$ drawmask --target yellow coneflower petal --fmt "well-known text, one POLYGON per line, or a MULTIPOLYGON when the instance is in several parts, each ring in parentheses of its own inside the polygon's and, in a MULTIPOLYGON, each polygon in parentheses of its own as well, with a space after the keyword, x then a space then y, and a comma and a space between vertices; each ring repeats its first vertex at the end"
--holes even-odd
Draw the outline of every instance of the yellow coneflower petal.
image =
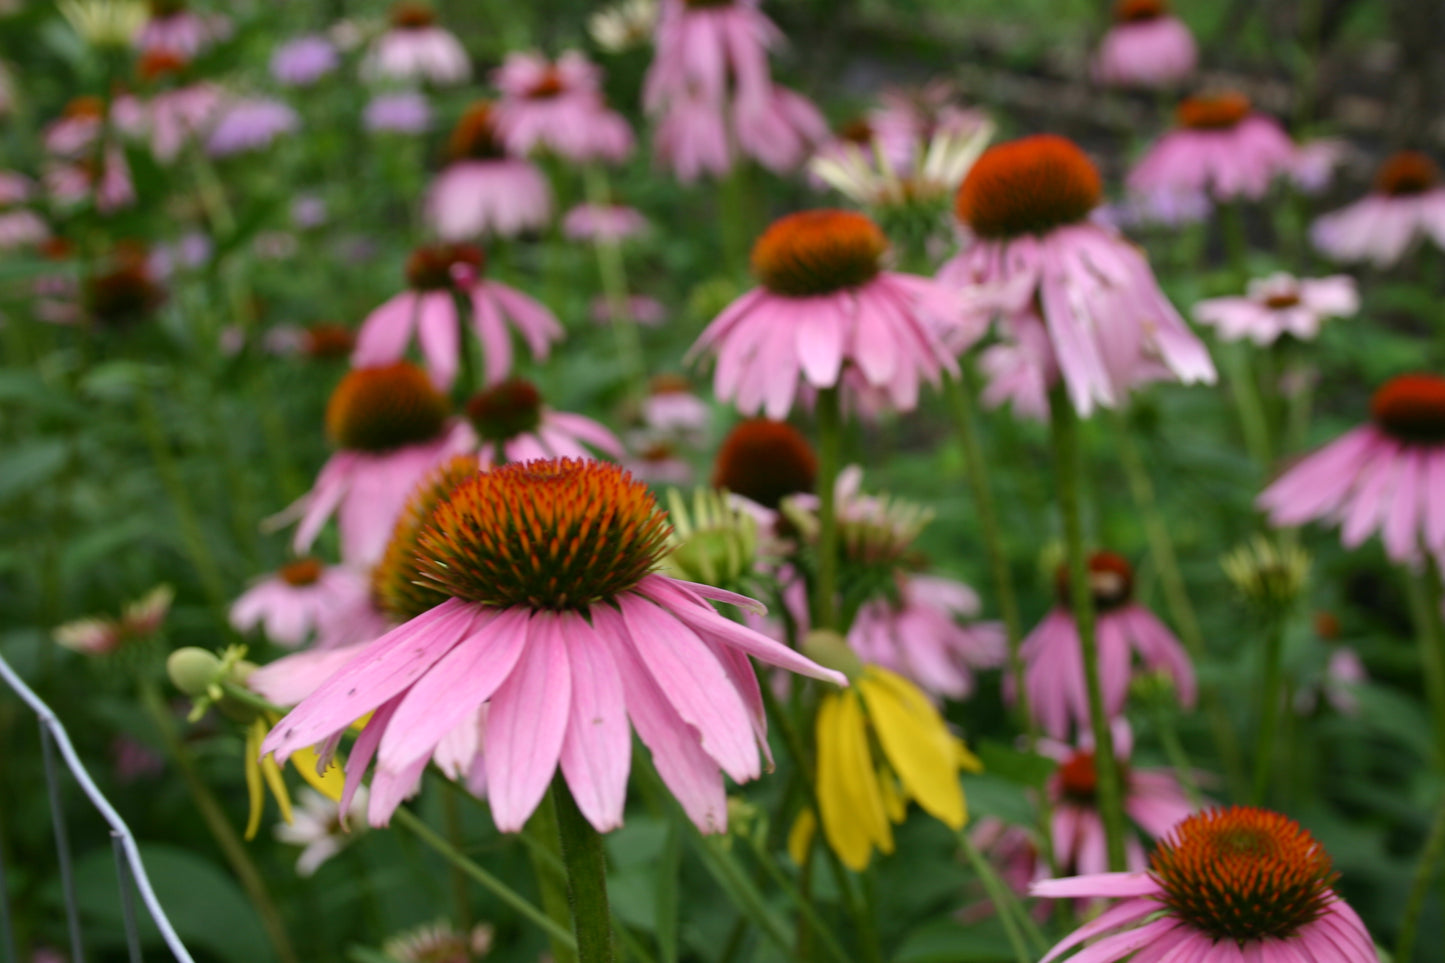
POLYGON ((907 798, 900 789, 898 782, 886 765, 880 765, 877 770, 877 777, 883 800, 886 814, 892 823, 901 823, 906 819, 907 798))
POLYGON ((861 706, 853 691, 846 691, 823 698, 817 718, 818 769, 817 790, 825 838, 844 863, 856 871, 866 868, 875 845, 884 852, 893 852, 892 833, 869 751, 866 728, 861 706))
POLYGON ((244 835, 245 840, 250 841, 254 839, 259 828, 264 799, 259 757, 261 740, 264 733, 264 722, 257 720, 263 726, 259 732, 255 723, 247 727, 244 750, 244 769, 249 805, 249 813, 244 835))
POLYGON ((260 771, 273 796, 276 800, 283 820, 289 825, 293 820, 290 799, 279 767, 272 756, 268 755, 260 761, 260 771))
POLYGON ((908 795, 916 800, 923 809, 952 829, 962 829, 966 816, 962 790, 958 778, 958 757, 954 737, 949 733, 941 716, 918 688, 900 676, 871 665, 856 684, 885 755, 908 795))
POLYGON ((800 812, 789 833, 787 844, 789 855, 795 865, 801 867, 806 864, 816 831, 816 818, 812 809, 808 808, 800 812))
POLYGON ((955 737, 953 741, 957 764, 960 769, 973 773, 983 773, 984 765, 980 759, 970 751, 962 740, 955 737))
POLYGON ((295 751, 290 757, 297 771, 306 782, 329 799, 339 802, 344 788, 345 778, 343 770, 334 760, 330 762, 323 773, 318 772, 319 756, 312 746, 295 751))

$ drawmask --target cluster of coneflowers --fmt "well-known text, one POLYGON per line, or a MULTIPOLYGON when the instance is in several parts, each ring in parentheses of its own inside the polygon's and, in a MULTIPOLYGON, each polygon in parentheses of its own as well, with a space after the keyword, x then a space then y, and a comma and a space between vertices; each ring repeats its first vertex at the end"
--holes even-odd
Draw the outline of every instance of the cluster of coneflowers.
MULTIPOLYGON (((334 450, 307 493, 267 524, 293 525, 292 560, 233 601, 231 626, 299 651, 262 666, 182 649, 171 661, 178 685, 242 719, 255 835, 264 782, 291 815, 282 768, 289 758, 319 792, 281 838, 308 845, 298 869, 308 874, 340 847, 341 813, 385 827, 436 771, 484 803, 500 832, 522 832, 538 815, 556 823, 573 908, 565 923, 582 961, 611 959, 613 935, 599 835, 624 824, 632 785, 656 778, 702 834, 729 831, 730 789, 786 766, 804 788, 787 798, 788 852, 804 874, 821 854, 851 910, 860 957, 881 959, 856 879, 894 840, 911 802, 949 829, 986 886, 1020 963, 1045 950, 1019 897, 1123 901, 1093 917, 1048 953, 1086 963, 1359 962, 1378 958, 1362 922, 1337 894, 1330 857, 1293 819, 1265 809, 1282 700, 1277 640, 1266 647, 1251 791, 1191 771, 1132 766, 1128 711, 1143 689, 1188 710, 1209 700, 1194 665, 1208 651, 1141 466, 1130 470, 1176 633, 1136 597, 1133 564, 1086 537, 1080 421, 1119 412, 1152 383, 1215 384, 1211 349, 1161 289, 1147 255, 1116 226, 1233 218, 1275 190, 1311 191, 1330 175, 1331 145, 1300 145, 1238 91, 1204 91, 1179 101, 1175 126, 1146 149, 1108 211, 1100 169, 1076 142, 1045 132, 986 147, 994 122, 955 103, 946 85, 898 95, 832 135, 812 102, 773 80, 768 56, 784 39, 754 0, 662 0, 650 25, 627 3, 593 25, 600 46, 623 46, 638 29, 657 45, 642 93, 657 163, 685 184, 751 163, 837 189, 864 210, 815 207, 781 216, 754 239, 749 262, 756 285, 718 311, 682 362, 711 373, 713 399, 743 416, 718 447, 709 486, 687 493, 688 453, 704 453, 714 408, 674 374, 648 377, 635 326, 659 320, 626 282, 620 242, 649 228, 645 216, 614 201, 606 172, 636 150, 632 125, 605 100, 602 71, 581 52, 511 54, 490 76, 495 95, 462 108, 418 202, 428 239, 394 267, 406 286, 349 327, 310 329, 289 348, 350 359, 318 420, 334 450), (556 221, 556 198, 582 184, 588 199, 560 219, 566 237, 594 246, 605 293, 597 312, 618 331, 616 364, 629 368, 632 432, 547 405, 536 370, 567 349, 568 327, 535 295, 498 280, 493 261, 556 221), (934 392, 952 406, 998 623, 973 588, 931 569, 916 543, 935 519, 926 504, 871 491, 843 453, 861 424, 905 425, 934 392), (1062 535, 1051 610, 1025 631, 977 423, 980 404, 1048 425, 1057 511, 1028 536, 1062 535), (1026 751, 1057 763, 1038 796, 1039 825, 969 824, 961 774, 983 766, 948 719, 997 670, 1026 751), (1199 792, 1201 783, 1252 803, 1218 807, 1199 792)), ((1249 346, 1307 379, 1306 349, 1325 320, 1359 310, 1352 278, 1274 275, 1193 307, 1194 319, 1245 364, 1227 372, 1251 454, 1272 477, 1257 502, 1273 527, 1338 521, 1348 548, 1375 534, 1419 584, 1423 672, 1445 761, 1445 639, 1441 639, 1438 566, 1445 555, 1445 378, 1405 373, 1377 388, 1366 424, 1278 472, 1286 421, 1270 403, 1307 404, 1307 389, 1259 382, 1249 346)), ((125 153, 143 146, 160 166, 271 149, 300 126, 294 107, 195 74, 201 53, 228 38, 227 21, 168 2, 134 24, 135 78, 101 98, 78 98, 46 127, 42 177, 0 171, 0 248, 37 247, 59 262, 76 259, 56 225, 75 207, 102 218, 140 203, 125 153)), ((473 64, 430 8, 402 2, 372 36, 354 24, 286 41, 270 60, 276 86, 303 91, 352 61, 375 94, 361 122, 379 136, 414 137, 433 122, 428 89, 467 82, 473 64)), ((1423 238, 1445 248, 1445 194, 1430 158, 1410 151, 1387 159, 1368 198, 1313 223, 1312 242, 1334 260, 1393 265, 1423 238)), ((147 251, 122 241, 37 284, 37 317, 95 327, 134 322, 153 314, 179 261, 210 257, 202 251, 147 251)), ((1189 31, 1159 1, 1123 0, 1093 66, 1099 83, 1167 88, 1188 84, 1199 58, 1189 31)), ((1240 632, 1277 633, 1306 566, 1288 535, 1230 560, 1229 573, 1260 612, 1240 615, 1240 632)), ((100 654, 157 629, 156 599, 118 620, 67 627, 61 643, 100 654)), ((1115 440, 1120 461, 1139 463, 1125 426, 1115 440)), ((446 937, 476 953, 487 932, 446 937)))

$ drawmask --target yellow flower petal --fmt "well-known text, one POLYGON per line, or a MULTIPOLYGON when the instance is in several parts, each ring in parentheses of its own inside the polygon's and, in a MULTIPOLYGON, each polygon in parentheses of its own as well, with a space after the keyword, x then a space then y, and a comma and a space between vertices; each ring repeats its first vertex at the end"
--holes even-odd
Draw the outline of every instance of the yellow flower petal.
POLYGON ((292 811, 289 796, 279 767, 272 756, 268 755, 260 761, 260 771, 273 796, 276 800, 283 820, 289 825, 292 821, 292 811))
POLYGON ((966 819, 955 741, 938 712, 917 687, 900 676, 870 665, 856 687, 867 707, 869 718, 890 765, 901 781, 904 789, 926 811, 952 829, 961 829, 966 819))
POLYGON ((243 751, 245 778, 249 803, 249 813, 244 835, 246 841, 254 840, 259 827, 263 803, 263 791, 259 755, 261 740, 265 731, 264 722, 258 718, 253 724, 246 729, 245 744, 243 751))
POLYGON ((820 705, 816 723, 818 755, 817 790, 825 838, 846 866, 859 871, 867 867, 874 845, 886 853, 893 852, 893 838, 869 750, 865 720, 857 697, 853 689, 825 696, 820 705))
POLYGON ((906 819, 907 799, 901 790, 894 776, 885 765, 878 767, 877 774, 878 784, 882 794, 886 814, 892 823, 901 823, 906 819))
POLYGON ((816 830, 816 819, 812 808, 806 808, 799 813, 790 831, 787 844, 788 852, 794 864, 800 867, 804 866, 808 860, 816 830))
POLYGON ((319 755, 312 746, 295 751, 290 757, 297 771, 306 782, 329 799, 339 802, 345 785, 345 774, 341 767, 334 760, 329 763, 323 773, 318 773, 319 755))

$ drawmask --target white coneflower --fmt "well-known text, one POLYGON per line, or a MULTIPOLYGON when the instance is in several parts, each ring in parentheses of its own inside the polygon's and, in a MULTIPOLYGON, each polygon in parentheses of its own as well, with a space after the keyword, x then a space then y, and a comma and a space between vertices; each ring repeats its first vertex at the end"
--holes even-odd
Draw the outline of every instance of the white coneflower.
POLYGON ((148 18, 148 6, 139 0, 57 0, 56 8, 87 45, 98 48, 128 48, 148 18))
POLYGON ((588 18, 588 32, 601 50, 616 54, 642 46, 650 40, 657 20, 658 12, 658 0, 622 0, 594 13, 588 18))
POLYGON ((274 833, 278 841, 303 848, 296 865, 298 876, 311 877, 323 863, 343 850, 360 833, 366 830, 365 813, 368 796, 366 786, 358 787, 343 820, 338 802, 313 789, 306 788, 301 791, 290 822, 277 824, 274 833))

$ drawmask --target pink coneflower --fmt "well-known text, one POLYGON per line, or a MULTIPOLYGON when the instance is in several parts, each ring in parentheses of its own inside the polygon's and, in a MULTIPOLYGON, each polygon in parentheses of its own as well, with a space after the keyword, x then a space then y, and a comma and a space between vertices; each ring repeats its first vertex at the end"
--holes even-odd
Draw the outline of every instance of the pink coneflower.
POLYGON ((930 279, 884 270, 888 241, 878 226, 862 214, 838 210, 814 210, 792 214, 777 221, 755 242, 751 266, 761 285, 735 301, 706 328, 690 352, 716 355, 715 392, 721 400, 732 401, 742 413, 765 413, 774 419, 786 416, 803 386, 821 389, 837 387, 846 366, 858 370, 867 386, 884 391, 896 411, 915 408, 921 379, 936 384, 943 372, 957 373, 956 360, 941 339, 943 329, 962 326, 962 303, 951 293, 930 279))
POLYGON ((404 80, 426 80, 439 85, 452 85, 466 81, 471 73, 470 61, 464 48, 454 34, 437 25, 434 11, 429 6, 404 0, 391 7, 390 28, 374 41, 362 65, 363 76, 404 80))
POLYGON ((683 486, 692 483, 694 473, 692 465, 680 456, 675 445, 671 439, 646 432, 637 432, 628 439, 629 456, 623 459, 622 463, 633 476, 654 486, 683 486))
POLYGON ((657 109, 670 100, 697 92, 711 103, 724 102, 730 90, 730 81, 739 96, 756 96, 772 84, 767 61, 768 50, 782 42, 782 34, 759 8, 761 0, 720 0, 701 4, 684 0, 662 0, 655 35, 656 53, 645 80, 644 101, 649 110, 657 109))
POLYGON ((424 371, 404 361, 388 365, 354 369, 340 383, 331 396, 326 413, 327 432, 338 449, 321 470, 311 491, 282 513, 281 519, 300 519, 292 545, 298 553, 307 551, 327 519, 338 510, 342 560, 359 567, 373 563, 380 555, 414 484, 432 467, 465 448, 472 438, 466 425, 448 420, 448 401, 432 385, 424 371))
POLYGON ((219 14, 201 15, 188 10, 185 0, 152 0, 150 17, 135 38, 134 44, 143 53, 162 50, 191 60, 212 44, 231 36, 231 25, 229 19, 219 14))
MULTIPOLYGON (((1097 614, 1097 639, 1104 711, 1111 719, 1123 711, 1131 679, 1136 673, 1131 655, 1138 654, 1142 670, 1161 670, 1172 678, 1181 705, 1191 708, 1197 695, 1194 670, 1179 641, 1162 622, 1133 599, 1133 569, 1123 557, 1109 552, 1095 552, 1089 559, 1090 582, 1097 614)), ((1061 567, 1057 578, 1059 602, 1021 644, 1030 707, 1045 732, 1056 739, 1067 738, 1071 721, 1087 732, 1090 722, 1081 644, 1069 605, 1070 595, 1066 568, 1061 567)))
MULTIPOLYGON (((189 140, 198 136, 209 127, 222 105, 222 93, 217 86, 203 82, 183 83, 189 63, 186 59, 168 51, 150 51, 143 56, 138 66, 139 78, 155 93, 143 103, 136 102, 136 126, 149 130, 152 152, 163 164, 172 162, 189 140)), ((134 98, 117 102, 114 109, 120 110, 122 103, 133 102, 134 98)))
POLYGON ((900 570, 894 574, 894 596, 874 598, 860 608, 847 636, 848 644, 865 662, 880 665, 906 677, 933 695, 962 700, 974 691, 974 670, 999 667, 1006 657, 1006 639, 1000 623, 958 621, 976 618, 981 608, 977 594, 966 584, 942 577, 908 573, 900 570))
POLYGON ((471 105, 459 120, 450 137, 448 147, 451 160, 434 180, 427 193, 426 210, 431 225, 444 240, 465 240, 489 233, 508 237, 544 226, 551 215, 551 192, 545 177, 532 162, 508 156, 497 136, 494 112, 491 103, 482 100, 471 105))
POLYGON ((511 378, 473 396, 466 404, 466 414, 480 441, 478 460, 483 467, 501 463, 563 458, 574 459, 592 459, 594 449, 614 459, 621 459, 625 453, 620 441, 603 425, 582 415, 555 411, 545 405, 540 393, 532 383, 520 378, 511 378))
POLYGON ((1188 97, 1176 109, 1178 127, 1160 137, 1128 175, 1127 187, 1138 194, 1205 191, 1216 201, 1262 198, 1276 176, 1288 173, 1295 159, 1295 147, 1282 127, 1274 119, 1253 111, 1249 98, 1234 92, 1212 96, 1188 97))
POLYGON ((738 93, 731 103, 733 133, 740 150, 770 170, 781 173, 796 169, 810 157, 815 146, 826 139, 829 131, 823 115, 809 99, 780 85, 771 84, 755 94, 738 93))
POLYGON ((711 422, 712 412, 708 403, 693 393, 692 384, 686 377, 678 375, 658 375, 649 382, 647 398, 642 402, 641 419, 650 431, 699 443, 711 422))
POLYGON ((538 54, 512 53, 492 77, 503 96, 496 106, 496 128, 509 153, 522 156, 540 148, 577 163, 604 162, 616 163, 625 159, 635 146, 628 122, 619 114, 606 107, 601 91, 600 70, 578 51, 566 51, 555 63, 538 54))
POLYGON ((271 576, 253 585, 233 603, 229 615, 230 625, 243 634, 261 625, 271 642, 290 648, 299 647, 315 634, 317 648, 330 648, 356 641, 337 637, 330 624, 341 614, 364 601, 369 591, 369 580, 365 574, 340 566, 326 566, 313 557, 288 563, 271 576))
POLYGON ((968 135, 993 126, 987 115, 980 110, 959 106, 958 91, 948 80, 936 80, 916 89, 898 88, 884 91, 879 97, 879 105, 866 114, 865 131, 856 129, 850 132, 855 143, 878 143, 895 168, 905 169, 913 165, 917 154, 932 140, 942 134, 968 135))
POLYGON ((1428 156, 1414 151, 1405 151, 1388 158, 1377 172, 1373 191, 1357 203, 1321 217, 1311 227, 1311 239, 1317 248, 1331 258, 1341 261, 1369 261, 1380 267, 1393 266, 1419 239, 1428 238, 1438 247, 1445 248, 1445 187, 1440 184, 1438 168, 1428 156))
POLYGON ((644 234, 649 228, 649 223, 644 215, 635 209, 624 205, 583 203, 578 205, 567 212, 562 221, 563 234, 570 239, 580 241, 618 241, 644 234))
POLYGON ((1294 162, 1290 166, 1289 177, 1296 189, 1302 193, 1312 195, 1322 193, 1330 184, 1337 169, 1357 151, 1349 142, 1339 138, 1322 137, 1300 143, 1296 149, 1294 162))
POLYGON ((493 821, 505 833, 520 830, 559 770, 583 815, 601 832, 621 825, 631 751, 629 721, 652 752, 659 774, 700 829, 714 833, 726 829, 726 801, 720 769, 739 782, 760 775, 765 722, 758 685, 747 656, 840 685, 846 679, 719 615, 707 599, 752 605, 741 596, 651 573, 665 549, 669 528, 647 487, 608 463, 561 460, 509 465, 475 475, 447 494, 418 538, 420 574, 451 598, 377 640, 281 721, 267 737, 262 750, 282 758, 305 746, 336 739, 358 719, 372 713, 347 760, 347 787, 353 790, 374 758, 370 820, 382 825, 420 774, 441 736, 484 703, 488 706, 482 749, 493 821))
POLYGON ((300 125, 300 118, 292 108, 281 102, 265 98, 247 98, 231 102, 223 107, 219 117, 206 142, 207 153, 214 157, 223 157, 268 147, 280 136, 295 131, 300 125))
POLYGON ((660 160, 667 165, 682 183, 691 183, 704 174, 722 176, 731 170, 734 162, 728 127, 723 103, 688 94, 671 99, 663 110, 654 134, 654 150, 660 160))
POLYGON ((46 168, 43 174, 43 181, 47 194, 61 207, 72 207, 90 203, 102 214, 110 214, 122 208, 134 206, 137 197, 123 149, 116 145, 108 145, 101 155, 99 164, 90 159, 59 163, 46 168))
POLYGON ((1354 549, 1377 530, 1383 538, 1387 556, 1400 563, 1418 560, 1422 548, 1440 557, 1445 551, 1445 380, 1433 374, 1408 374, 1391 379, 1376 391, 1371 403, 1372 423, 1362 425, 1295 463, 1259 496, 1256 503, 1275 526, 1294 526, 1315 519, 1341 523, 1343 545, 1354 549))
POLYGON ((1120 898, 1124 900, 1061 941, 1040 962, 1049 963, 1077 945, 1095 940, 1072 959, 1078 963, 1113 963, 1127 959, 1136 963, 1226 961, 1260 963, 1378 963, 1378 953, 1360 918, 1331 888, 1338 877, 1325 850, 1292 819, 1261 809, 1237 806, 1194 814, 1173 828, 1151 853, 1148 872, 1106 873, 1036 882, 1031 894, 1048 898, 1100 899, 1120 898))
POLYGON ((1109 85, 1157 89, 1177 85, 1195 72, 1198 60, 1198 50, 1191 31, 1182 21, 1170 14, 1168 4, 1162 0, 1117 0, 1114 6, 1114 23, 1102 39, 1093 61, 1092 70, 1095 81, 1109 85))
POLYGON ((590 313, 593 321, 599 324, 610 324, 622 320, 648 327, 656 327, 662 324, 666 317, 666 311, 662 304, 654 298, 644 295, 629 295, 622 303, 625 313, 619 314, 612 299, 605 296, 599 296, 593 299, 590 313))
POLYGON ((1045 323, 1033 311, 1024 311, 1013 318, 1004 339, 979 352, 978 365, 987 382, 980 396, 985 406, 995 409, 1009 403, 1016 417, 1042 422, 1047 421, 1049 416, 1048 390, 1061 377, 1045 323))
POLYGON ((415 334, 435 385, 442 390, 451 386, 460 368, 462 320, 455 299, 464 297, 470 306, 471 327, 484 349, 484 380, 491 385, 503 379, 511 369, 513 357, 512 336, 507 322, 521 335, 535 359, 546 360, 551 343, 562 338, 562 327, 542 304, 515 289, 484 277, 485 254, 473 245, 447 244, 419 247, 407 258, 406 273, 409 289, 389 299, 369 314, 358 333, 352 363, 359 368, 387 364, 401 359, 415 334))
POLYGON ((58 118, 46 126, 43 133, 43 143, 47 152, 60 157, 75 159, 88 151, 103 129, 107 108, 105 102, 98 97, 82 96, 69 101, 58 118))
POLYGON ((416 134, 424 132, 431 127, 431 108, 425 97, 417 92, 379 93, 368 102, 363 112, 363 123, 367 131, 375 133, 385 132, 404 134, 416 134))
POLYGON ((50 231, 44 220, 33 211, 21 206, 34 195, 34 186, 30 179, 16 172, 0 171, 0 250, 6 250, 40 243, 50 236, 50 231))
POLYGON ((1119 202, 1103 205, 1095 212, 1094 220, 1117 229, 1163 227, 1176 228, 1184 225, 1202 223, 1216 208, 1206 192, 1167 190, 1141 194, 1129 194, 1119 202))
POLYGON ((61 646, 83 654, 97 656, 115 653, 133 643, 151 638, 158 632, 164 623, 174 599, 174 590, 170 585, 161 584, 139 599, 126 604, 118 618, 99 616, 83 618, 56 627, 52 634, 55 641, 61 646))
POLYGON ((817 458, 808 440, 798 429, 784 422, 758 418, 740 422, 726 436, 716 455, 711 486, 743 497, 775 514, 786 496, 814 492, 817 478, 817 458))
POLYGON ((1096 405, 1119 405, 1129 390, 1142 382, 1164 379, 1212 383, 1217 375, 1205 348, 1161 292, 1142 253, 1114 231, 1088 220, 1102 196, 1098 170, 1077 146, 1063 137, 1039 135, 992 147, 981 156, 959 189, 955 213, 972 238, 963 251, 940 270, 939 279, 985 301, 995 301, 1006 325, 1041 314, 1064 382, 1077 413, 1086 417, 1096 405))
POLYGON ((1246 296, 1209 299, 1195 304, 1194 315, 1200 323, 1213 325, 1222 340, 1239 340, 1247 338, 1260 345, 1271 344, 1286 334, 1300 340, 1311 340, 1317 336, 1323 320, 1330 317, 1347 317, 1359 310, 1359 298, 1354 279, 1347 275, 1337 275, 1319 279, 1297 279, 1286 273, 1278 272, 1265 278, 1251 281, 1246 296))
MULTIPOLYGON (((1088 875, 1109 870, 1105 831, 1096 798, 1098 780, 1091 735, 1085 734, 1079 748, 1049 740, 1040 740, 1037 751, 1060 762, 1047 786, 1052 806, 1053 851, 1062 872, 1088 875)), ((1132 748, 1132 731, 1121 718, 1113 723, 1114 750, 1120 774, 1124 813, 1151 839, 1159 839, 1196 809, 1170 769, 1138 769, 1127 764, 1132 748)), ((1126 864, 1131 871, 1143 870, 1146 865, 1145 850, 1132 832, 1126 840, 1126 864)))
POLYGON ((276 48, 271 57, 269 67, 272 76, 282 85, 303 87, 313 85, 322 78, 335 71, 339 63, 338 52, 330 40, 319 34, 306 34, 287 41, 276 48))

